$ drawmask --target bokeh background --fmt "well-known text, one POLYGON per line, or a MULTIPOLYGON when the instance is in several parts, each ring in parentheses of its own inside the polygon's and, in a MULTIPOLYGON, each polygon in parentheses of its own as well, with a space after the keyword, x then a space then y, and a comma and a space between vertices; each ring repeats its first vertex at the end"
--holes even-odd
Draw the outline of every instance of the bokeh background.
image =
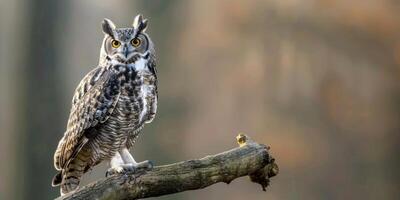
MULTIPOLYGON (((237 146, 234 139, 238 132, 244 132, 260 143, 268 144, 280 167, 280 174, 274 178, 266 193, 246 178, 237 179, 229 185, 219 184, 200 190, 181 193, 152 199, 200 200, 207 199, 400 199, 399 180, 400 122, 400 2, 392 0, 256 0, 182 1, 78 0, 64 1, 42 0, 0 0, 0 199, 50 199, 58 196, 58 188, 50 187, 51 179, 56 172, 53 166, 53 152, 65 129, 73 92, 81 78, 97 64, 100 46, 103 35, 100 24, 104 17, 110 18, 119 26, 130 26, 136 14, 141 13, 149 20, 148 32, 155 43, 158 55, 159 107, 156 119, 144 129, 132 152, 138 160, 151 159, 158 165, 214 154, 237 146)), ((104 163, 84 177, 83 185, 102 177, 108 165, 104 163)))

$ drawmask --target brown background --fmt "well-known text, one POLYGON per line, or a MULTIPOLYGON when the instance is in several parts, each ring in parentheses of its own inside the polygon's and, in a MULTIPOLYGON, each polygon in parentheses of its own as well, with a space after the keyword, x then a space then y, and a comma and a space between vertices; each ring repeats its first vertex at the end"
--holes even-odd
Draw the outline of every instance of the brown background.
MULTIPOLYGON (((159 165, 216 153, 235 147, 235 137, 238 132, 245 132, 259 142, 270 145, 281 170, 266 193, 246 178, 236 180, 229 185, 220 184, 201 190, 166 196, 158 199, 233 199, 399 199, 400 92, 400 2, 391 0, 357 0, 353 1, 335 0, 314 1, 310 0, 194 1, 144 1, 77 0, 67 1, 37 0, 0 0, 0 9, 0 199, 50 199, 58 196, 58 189, 50 186, 51 178, 55 174, 52 155, 65 128, 73 91, 81 78, 97 64, 102 34, 99 22, 105 17, 110 18, 119 26, 129 26, 135 15, 141 13, 150 20, 148 31, 156 45, 158 57, 159 87, 159 109, 155 121, 146 127, 132 152, 138 160, 150 159, 159 165)), ((105 162, 85 177, 84 184, 104 176, 105 162)))

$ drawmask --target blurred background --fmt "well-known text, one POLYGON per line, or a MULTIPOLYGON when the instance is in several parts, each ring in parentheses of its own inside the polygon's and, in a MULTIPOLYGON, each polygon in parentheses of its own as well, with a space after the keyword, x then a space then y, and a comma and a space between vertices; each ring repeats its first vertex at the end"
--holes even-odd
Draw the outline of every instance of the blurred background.
MULTIPOLYGON (((176 200, 233 199, 400 199, 399 180, 400 122, 400 2, 392 0, 357 0, 353 1, 335 0, 262 0, 244 1, 228 0, 180 1, 78 0, 64 1, 42 0, 0 0, 0 199, 51 199, 59 195, 59 188, 52 188, 50 184, 55 171, 53 164, 53 153, 65 129, 74 89, 85 74, 97 65, 102 36, 100 23, 104 17, 110 18, 120 27, 131 25, 135 15, 141 12, 149 21, 148 32, 155 43, 158 56, 159 108, 156 119, 144 129, 132 152, 138 160, 152 160, 158 165, 206 156, 236 147, 235 137, 240 131, 250 135, 254 140, 271 146, 271 151, 280 167, 280 174, 274 178, 266 193, 246 178, 237 179, 229 185, 221 183, 204 189, 150 199, 176 200)), ((102 178, 108 165, 104 163, 85 176, 83 184, 102 178)))

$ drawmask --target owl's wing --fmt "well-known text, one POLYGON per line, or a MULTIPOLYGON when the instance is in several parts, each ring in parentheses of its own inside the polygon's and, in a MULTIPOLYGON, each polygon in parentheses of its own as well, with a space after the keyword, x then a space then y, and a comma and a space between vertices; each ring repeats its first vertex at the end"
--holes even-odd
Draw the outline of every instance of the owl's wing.
POLYGON ((146 123, 150 123, 155 117, 156 112, 157 110, 158 92, 157 86, 158 84, 156 64, 155 57, 153 56, 151 56, 147 64, 148 64, 148 68, 149 68, 151 72, 154 77, 154 81, 153 85, 155 86, 153 93, 154 91, 154 98, 151 98, 149 104, 149 113, 147 118, 146 123))
POLYGON ((98 123, 104 123, 110 116, 118 100, 120 92, 118 79, 114 73, 102 67, 97 67, 85 76, 78 86, 73 97, 72 106, 68 122, 67 129, 63 137, 60 141, 54 157, 54 162, 56 169, 60 170, 66 166, 79 152, 81 149, 87 142, 92 137, 90 129, 95 127, 98 123))

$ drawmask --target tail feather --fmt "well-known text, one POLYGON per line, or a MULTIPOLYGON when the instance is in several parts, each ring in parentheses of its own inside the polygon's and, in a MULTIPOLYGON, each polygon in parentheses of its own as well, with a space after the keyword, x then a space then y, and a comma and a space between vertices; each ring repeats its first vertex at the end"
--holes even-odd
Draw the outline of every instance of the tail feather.
POLYGON ((63 195, 72 191, 76 190, 78 187, 80 182, 80 178, 72 176, 70 177, 68 177, 62 181, 60 188, 60 192, 62 196, 63 195))
POLYGON ((53 187, 60 186, 60 191, 61 195, 63 195, 77 189, 79 185, 80 181, 80 176, 75 176, 79 174, 64 173, 64 170, 59 172, 53 177, 52 181, 52 185, 53 187))
POLYGON ((60 185, 62 181, 62 171, 59 172, 53 177, 52 182, 52 187, 55 187, 60 185))
POLYGON ((83 175, 85 168, 83 167, 85 167, 80 159, 75 159, 68 166, 68 168, 64 169, 54 177, 52 186, 60 186, 60 191, 61 195, 68 193, 77 189, 81 180, 81 178, 83 175))
MULTIPOLYGON (((89 154, 85 152, 80 152, 80 154, 75 158, 71 160, 63 168, 53 179, 52 184, 54 186, 60 186, 60 191, 61 195, 71 192, 77 189, 79 185, 80 181, 81 178, 90 165, 89 164, 88 159, 90 159, 90 154, 89 154)), ((56 165, 61 163, 57 163, 57 159, 55 159, 56 163, 56 165)))
POLYGON ((61 195, 63 195, 67 193, 77 189, 79 185, 80 179, 80 177, 78 177, 68 174, 64 174, 63 176, 63 171, 60 171, 54 176, 52 182, 51 181, 51 186, 56 187, 56 186, 60 186, 60 191, 61 195))

